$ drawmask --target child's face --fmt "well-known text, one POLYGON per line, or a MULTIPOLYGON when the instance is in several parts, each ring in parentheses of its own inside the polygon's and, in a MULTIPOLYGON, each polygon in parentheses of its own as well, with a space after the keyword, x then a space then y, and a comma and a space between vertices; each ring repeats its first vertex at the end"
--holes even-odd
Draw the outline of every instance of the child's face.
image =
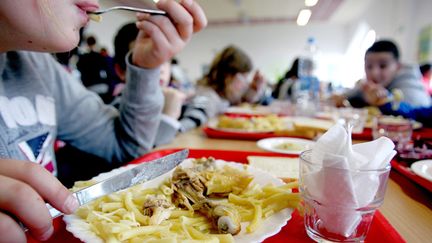
POLYGON ((365 57, 365 68, 366 76, 367 80, 375 83, 380 84, 385 87, 389 85, 395 77, 400 67, 400 64, 391 53, 385 52, 373 52, 371 53, 367 53, 365 57))
POLYGON ((229 102, 233 105, 241 103, 242 99, 248 88, 249 84, 248 79, 249 74, 250 73, 247 72, 243 73, 238 73, 232 76, 227 77, 226 81, 225 79, 226 85, 225 92, 225 96, 229 102))
POLYGON ((15 50, 21 49, 48 52, 59 52, 68 51, 77 46, 79 39, 79 30, 86 25, 89 20, 86 11, 93 11, 99 8, 98 0, 2 0, 0 7, 0 24, 1 28, 0 47, 0 51, 15 50))

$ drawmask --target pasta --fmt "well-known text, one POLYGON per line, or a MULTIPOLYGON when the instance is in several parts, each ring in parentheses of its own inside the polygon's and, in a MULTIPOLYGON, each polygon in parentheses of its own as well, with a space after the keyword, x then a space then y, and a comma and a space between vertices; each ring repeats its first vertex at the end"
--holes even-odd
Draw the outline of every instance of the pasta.
POLYGON ((101 22, 102 20, 102 16, 100 15, 94 14, 90 14, 88 15, 90 19, 96 22, 101 22))
POLYGON ((217 128, 227 128, 238 129, 248 131, 254 131, 258 132, 263 131, 271 131, 282 130, 286 128, 285 122, 281 118, 276 115, 266 115, 268 116, 256 117, 247 118, 239 117, 219 116, 218 121, 217 128))
POLYGON ((229 220, 238 218, 240 222, 247 222, 246 233, 253 232, 262 225, 264 219, 281 210, 288 207, 296 208, 299 201, 299 194, 290 191, 299 185, 292 183, 279 186, 269 185, 261 186, 252 182, 253 178, 247 171, 227 166, 220 168, 212 167, 213 158, 204 158, 193 161, 197 168, 185 169, 177 168, 172 177, 157 187, 148 189, 138 185, 127 190, 102 197, 79 208, 76 214, 86 222, 94 233, 106 242, 230 242, 234 242, 233 234, 224 232, 226 226, 228 232, 232 222, 229 220), (181 203, 190 203, 189 207, 177 202, 182 185, 187 189, 189 194, 193 194, 189 184, 180 184, 177 177, 183 178, 186 173, 191 184, 196 187, 197 179, 203 180, 208 187, 202 193, 191 197, 181 203), (205 200, 193 203, 190 199, 200 198, 201 194, 205 200), (217 202, 210 198, 217 197, 217 202))

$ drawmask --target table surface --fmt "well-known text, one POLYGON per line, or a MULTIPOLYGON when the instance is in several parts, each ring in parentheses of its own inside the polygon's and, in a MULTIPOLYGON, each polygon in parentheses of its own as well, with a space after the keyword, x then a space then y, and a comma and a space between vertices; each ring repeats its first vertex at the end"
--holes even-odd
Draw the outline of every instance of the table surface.
MULTIPOLYGON (((432 238, 432 193, 412 182, 408 179, 392 170, 387 189, 384 203, 380 209, 382 213, 392 225, 402 236, 408 242, 430 242, 432 238)), ((218 139, 207 138, 200 128, 198 128, 188 132, 180 134, 169 144, 159 146, 155 150, 174 148, 210 149, 223 150, 260 151, 264 151, 257 146, 255 141, 238 140, 218 139)))

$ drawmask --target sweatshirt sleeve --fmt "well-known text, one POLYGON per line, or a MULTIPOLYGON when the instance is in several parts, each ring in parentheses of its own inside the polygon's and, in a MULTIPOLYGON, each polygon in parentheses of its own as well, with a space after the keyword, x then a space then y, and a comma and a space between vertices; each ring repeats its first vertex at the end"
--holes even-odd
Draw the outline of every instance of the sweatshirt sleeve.
POLYGON ((404 65, 399 72, 397 76, 387 88, 390 91, 394 89, 400 89, 404 95, 403 100, 408 104, 414 108, 427 107, 431 105, 431 99, 421 80, 421 74, 417 65, 412 66, 408 65, 404 65))
POLYGON ((431 127, 432 125, 432 107, 427 107, 413 108, 412 106, 405 102, 401 102, 396 110, 394 110, 391 103, 389 102, 379 107, 382 113, 387 115, 402 116, 408 119, 412 119, 417 121, 423 123, 424 126, 431 127))
POLYGON ((199 87, 196 94, 191 101, 184 105, 182 110, 182 114, 179 120, 181 124, 180 132, 185 132, 200 126, 206 123, 210 119, 216 116, 224 111, 228 107, 228 103, 223 100, 218 95, 213 89, 205 87, 199 87))
POLYGON ((111 106, 105 105, 97 95, 87 90, 77 81, 62 73, 58 75, 57 86, 57 106, 56 110, 58 119, 58 138, 82 150, 104 158, 115 163, 126 162, 143 154, 152 149, 160 120, 160 116, 163 104, 163 96, 159 84, 159 69, 144 69, 131 65, 127 60, 126 86, 123 93, 120 105, 118 110, 111 106))
POLYGON ((162 114, 155 141, 155 146, 160 146, 158 145, 166 144, 170 142, 174 139, 177 134, 179 130, 181 125, 180 122, 173 118, 162 114))

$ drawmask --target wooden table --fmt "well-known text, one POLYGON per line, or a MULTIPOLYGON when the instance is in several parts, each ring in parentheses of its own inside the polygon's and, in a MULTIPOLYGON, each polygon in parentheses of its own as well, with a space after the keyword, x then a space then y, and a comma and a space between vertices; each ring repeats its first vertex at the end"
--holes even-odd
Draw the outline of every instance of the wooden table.
MULTIPOLYGON (((390 177, 384 203, 380 209, 383 214, 393 226, 402 236, 408 242, 432 242, 432 193, 412 182, 403 176, 392 170, 390 177)), ((221 150, 264 151, 256 146, 256 141, 235 140, 215 139, 207 138, 200 128, 198 128, 186 133, 180 134, 169 144, 158 147, 155 150, 174 148, 212 149, 221 150)))

